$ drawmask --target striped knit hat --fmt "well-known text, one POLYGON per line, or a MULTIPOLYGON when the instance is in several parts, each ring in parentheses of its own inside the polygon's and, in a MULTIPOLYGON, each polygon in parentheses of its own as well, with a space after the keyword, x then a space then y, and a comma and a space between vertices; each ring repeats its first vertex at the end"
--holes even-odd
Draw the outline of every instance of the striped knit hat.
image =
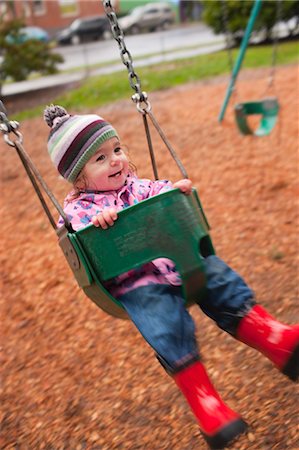
POLYGON ((101 144, 113 137, 118 137, 117 133, 110 123, 106 122, 103 118, 97 115, 69 115, 63 107, 56 105, 49 105, 44 112, 44 119, 51 128, 51 131, 48 140, 48 150, 52 161, 59 172, 64 178, 73 183, 87 162, 99 148, 101 144))

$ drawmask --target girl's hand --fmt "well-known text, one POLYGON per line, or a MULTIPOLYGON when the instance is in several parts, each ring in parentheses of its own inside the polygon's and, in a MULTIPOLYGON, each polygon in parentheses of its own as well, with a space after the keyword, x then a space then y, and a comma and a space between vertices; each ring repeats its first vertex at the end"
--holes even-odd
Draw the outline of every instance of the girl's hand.
POLYGON ((103 229, 107 229, 109 226, 113 226, 114 222, 117 218, 117 212, 115 208, 108 208, 104 210, 103 211, 103 212, 97 215, 92 217, 92 222, 96 227, 100 227, 99 226, 103 229))
POLYGON ((180 180, 175 183, 174 183, 173 187, 176 188, 180 189, 181 191, 182 192, 187 195, 190 195, 192 191, 192 184, 191 180, 187 179, 183 179, 181 180, 180 180))

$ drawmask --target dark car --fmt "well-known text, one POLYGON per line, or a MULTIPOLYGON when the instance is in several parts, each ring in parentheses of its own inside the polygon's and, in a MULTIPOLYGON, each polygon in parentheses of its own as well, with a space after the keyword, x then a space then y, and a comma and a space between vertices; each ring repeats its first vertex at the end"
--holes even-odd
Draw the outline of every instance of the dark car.
POLYGON ((93 17, 88 17, 77 19, 67 28, 61 31, 56 37, 58 44, 64 45, 71 44, 76 45, 83 42, 95 40, 100 39, 107 39, 111 37, 111 31, 109 22, 106 16, 97 16, 93 17))

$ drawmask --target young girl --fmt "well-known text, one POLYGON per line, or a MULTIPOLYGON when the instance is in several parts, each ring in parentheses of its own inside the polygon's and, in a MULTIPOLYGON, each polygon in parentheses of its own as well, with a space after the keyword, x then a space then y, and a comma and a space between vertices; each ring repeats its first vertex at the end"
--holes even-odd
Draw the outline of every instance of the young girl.
MULTIPOLYGON (((194 323, 184 304, 180 277, 172 261, 160 258, 111 280, 105 284, 106 289, 119 300, 142 335, 154 350, 160 363, 172 377, 190 405, 199 423, 203 435, 211 448, 222 448, 246 430, 247 426, 243 419, 225 404, 210 381, 199 354, 196 341, 194 323)), ((48 142, 48 148, 52 161, 62 176, 73 184, 73 189, 66 198, 64 209, 74 229, 78 230, 91 223, 104 229, 114 225, 118 211, 150 197, 174 188, 179 188, 183 195, 189 195, 192 187, 191 181, 186 179, 173 183, 163 180, 153 181, 138 178, 132 169, 115 129, 102 118, 96 115, 70 115, 60 106, 52 105, 46 108, 44 117, 51 130, 48 142)), ((252 292, 240 276, 213 254, 205 259, 205 266, 207 282, 207 296, 199 305, 204 312, 215 321, 218 326, 240 341, 258 350, 268 357, 281 372, 294 381, 299 377, 299 325, 287 326, 275 320, 255 300, 252 292)))

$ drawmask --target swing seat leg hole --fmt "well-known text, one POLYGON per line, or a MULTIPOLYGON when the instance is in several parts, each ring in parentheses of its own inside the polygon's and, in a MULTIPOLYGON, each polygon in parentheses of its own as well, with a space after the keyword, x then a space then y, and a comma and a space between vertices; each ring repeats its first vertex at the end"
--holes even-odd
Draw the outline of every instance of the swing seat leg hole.
POLYGON ((203 258, 207 258, 209 256, 215 254, 211 240, 209 236, 205 236, 200 240, 199 245, 199 250, 200 254, 203 258))

